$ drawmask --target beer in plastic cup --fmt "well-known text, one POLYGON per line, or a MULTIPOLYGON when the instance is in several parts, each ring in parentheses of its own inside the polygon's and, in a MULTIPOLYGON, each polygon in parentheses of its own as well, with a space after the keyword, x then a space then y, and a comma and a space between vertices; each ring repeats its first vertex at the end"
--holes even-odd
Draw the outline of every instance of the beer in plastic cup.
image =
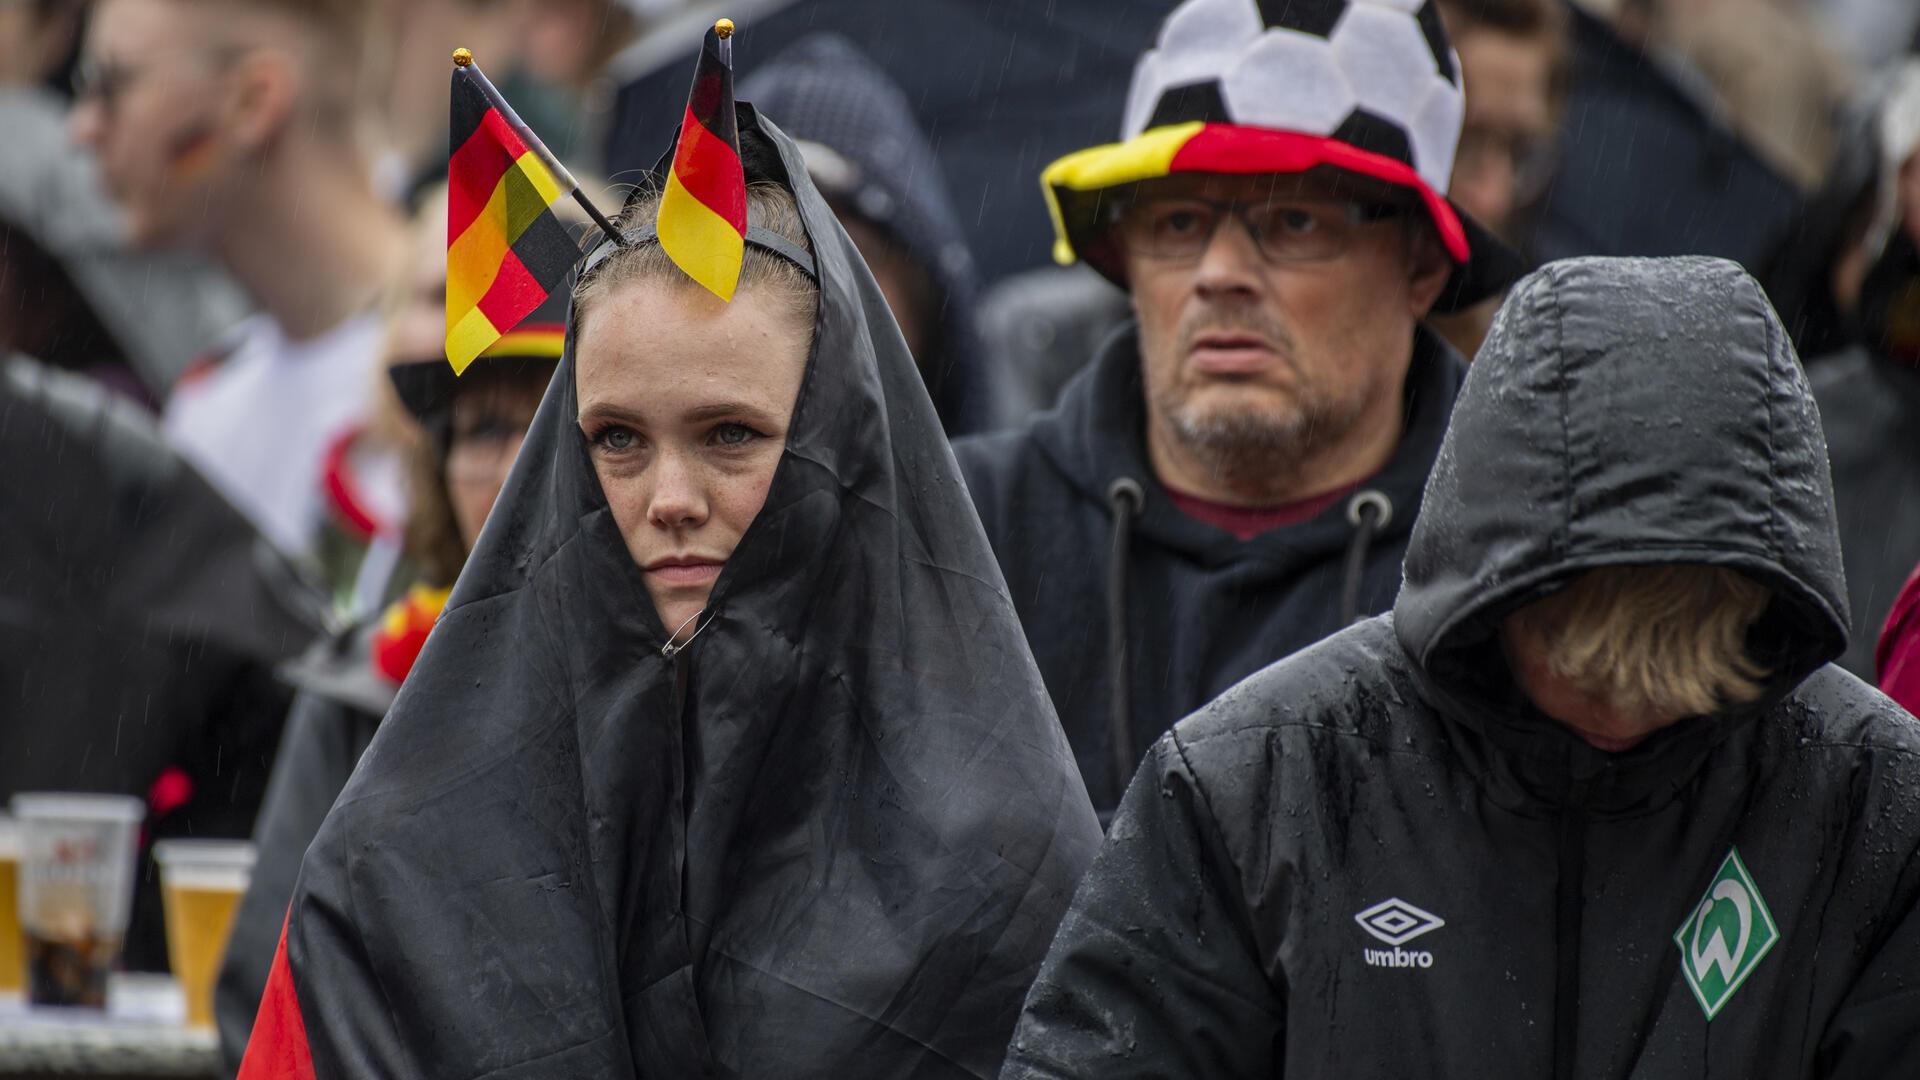
POLYGON ((21 848, 18 911, 26 948, 28 1000, 31 1004, 104 1008, 108 976, 118 961, 130 914, 139 828, 146 812, 142 801, 126 796, 34 793, 14 795, 11 806, 18 823, 21 848))
POLYGON ((20 845, 17 823, 8 815, 0 813, 0 1000, 13 1000, 22 997, 25 981, 25 962, 22 930, 19 920, 18 877, 20 854, 20 845))
POLYGON ((255 857, 254 845, 243 841, 193 840, 167 840, 154 843, 154 856, 160 872, 170 966, 185 995, 189 1026, 211 1029, 214 1023, 213 993, 237 908, 248 886, 255 857))

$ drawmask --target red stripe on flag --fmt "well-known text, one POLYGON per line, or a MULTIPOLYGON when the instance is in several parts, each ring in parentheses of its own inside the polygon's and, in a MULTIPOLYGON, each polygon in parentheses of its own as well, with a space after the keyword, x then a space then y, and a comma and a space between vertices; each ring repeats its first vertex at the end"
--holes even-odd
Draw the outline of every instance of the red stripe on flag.
POLYGON ((449 182, 448 243, 460 237, 484 209, 501 179, 528 149, 497 109, 489 109, 473 135, 450 157, 448 167, 449 182))
POLYGON ((283 930, 237 1080, 316 1080, 310 1049, 287 956, 286 924, 283 920, 283 930))
POLYGON ((742 164, 735 149, 713 134, 689 109, 684 117, 672 170, 686 191, 743 235, 747 228, 746 199, 742 164))
POLYGON ((548 292, 531 274, 515 252, 509 250, 505 253, 490 289, 475 305, 495 327, 514 327, 548 298, 548 292))

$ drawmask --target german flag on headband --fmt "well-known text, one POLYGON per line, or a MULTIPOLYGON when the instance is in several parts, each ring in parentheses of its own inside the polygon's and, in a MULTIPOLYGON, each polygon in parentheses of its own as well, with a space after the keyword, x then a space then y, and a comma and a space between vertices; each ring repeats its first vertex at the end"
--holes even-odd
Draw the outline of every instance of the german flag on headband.
POLYGON ((514 113, 464 49, 456 53, 451 92, 447 278, 447 357, 457 374, 533 312, 563 283, 579 255, 578 246, 550 208, 578 185, 514 113))
POLYGON ((655 225, 662 248, 684 273, 725 301, 730 301, 737 285, 747 228, 745 180, 739 147, 731 69, 732 21, 721 19, 706 34, 655 225))

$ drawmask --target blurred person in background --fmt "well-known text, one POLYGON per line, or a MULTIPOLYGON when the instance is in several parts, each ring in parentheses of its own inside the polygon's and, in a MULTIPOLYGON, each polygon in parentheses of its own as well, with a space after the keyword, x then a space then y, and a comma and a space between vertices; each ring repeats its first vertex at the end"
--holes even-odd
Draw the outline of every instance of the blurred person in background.
MULTIPOLYGON (((274 674, 276 665, 302 652, 325 626, 325 601, 234 507, 162 440, 149 413, 91 378, 0 354, 0 675, 0 804, 19 791, 57 790, 127 794, 148 802, 144 838, 247 836, 261 801, 290 695, 274 674)), ((167 969, 158 880, 148 869, 141 873, 126 950, 126 965, 137 970, 167 969)))
POLYGON ((0 155, 0 350, 14 350, 59 368, 83 372, 153 409, 182 369, 240 317, 243 307, 233 287, 194 253, 130 253, 123 221, 104 194, 91 156, 71 145, 65 134, 68 101, 47 85, 74 50, 82 5, 72 1, 0 3, 0 132, 5 132, 6 152, 0 155))
POLYGON ((107 188, 126 211, 131 242, 142 248, 188 247, 207 252, 226 268, 261 311, 238 328, 224 354, 184 376, 166 404, 167 436, 276 543, 297 556, 316 558, 325 514, 322 460, 341 432, 364 418, 380 348, 381 321, 375 306, 405 257, 404 219, 375 190, 357 136, 365 117, 356 99, 368 0, 102 0, 92 17, 72 125, 76 139, 94 150, 107 188))
POLYGON ((1876 653, 1876 675, 1880 689, 1910 712, 1920 716, 1920 566, 1916 568, 1901 591, 1879 638, 1876 653))
MULTIPOLYGON (((1563 0, 1438 0, 1438 10, 1460 61, 1465 98, 1465 112, 1449 190, 1450 197, 1478 221, 1520 251, 1527 248, 1525 213, 1532 209, 1552 178, 1555 139, 1564 103, 1569 60, 1563 0)), ((1477 352, 1501 299, 1495 296, 1461 312, 1431 315, 1429 321, 1469 362, 1477 352)))
POLYGON ((1901 69, 1876 112, 1866 144, 1872 148, 1864 186, 1851 201, 1852 226, 1829 268, 1832 304, 1844 320, 1850 342, 1829 358, 1809 360, 1809 374, 1826 431, 1850 604, 1861 632, 1840 661, 1863 680, 1875 678, 1874 639, 1920 553, 1920 59, 1901 69))
POLYGON ((1792 228, 1803 203, 1819 186, 1834 149, 1836 122, 1851 92, 1853 72, 1825 43, 1797 0, 1575 0, 1568 7, 1572 65, 1553 181, 1533 218, 1529 253, 1541 261, 1587 254, 1620 255, 1710 254, 1732 259, 1758 272, 1792 228))
POLYGON ((616 55, 632 44, 657 15, 661 4, 634 0, 505 0, 504 5, 519 66, 520 84, 502 89, 557 156, 602 169, 618 82, 607 72, 616 55))
POLYGON ((562 290, 456 378, 444 354, 444 195, 423 202, 419 231, 424 251, 405 300, 395 311, 389 329, 390 377, 400 403, 421 431, 411 453, 405 560, 416 582, 378 618, 367 619, 322 643, 288 671, 298 691, 254 835, 260 857, 235 923, 215 999, 222 1049, 230 1068, 239 1069, 303 855, 384 717, 420 650, 495 501, 563 349, 567 297, 562 290))
POLYGON ((9 0, 0 4, 0 86, 40 86, 57 91, 59 75, 73 59, 84 17, 86 4, 81 0, 9 0))
POLYGON ((1146 747, 1173 722, 1263 666, 1391 604, 1424 486, 1464 372, 1460 357, 1421 321, 1435 305, 1457 309, 1495 294, 1516 276, 1518 259, 1444 197, 1459 135, 1460 89, 1435 8, 1355 0, 1339 10, 1235 0, 1187 0, 1169 15, 1157 48, 1141 57, 1118 144, 1091 148, 1048 166, 1043 180, 1056 200, 1060 255, 1076 255, 1128 290, 1136 320, 1068 384, 1057 407, 1017 430, 959 441, 956 454, 1097 810, 1112 810, 1146 747))
POLYGON ((874 273, 949 436, 959 436, 989 427, 989 389, 975 326, 977 275, 936 158, 898 86, 845 38, 819 34, 797 44, 739 83, 739 96, 774 117, 800 145, 812 177, 874 273))
POLYGON ((377 189, 391 201, 411 203, 446 174, 449 99, 448 63, 454 48, 468 48, 490 72, 498 77, 509 100, 519 102, 524 94, 510 79, 516 65, 515 12, 518 0, 372 0, 376 32, 368 35, 368 70, 376 80, 376 100, 370 103, 376 112, 381 146, 373 165, 377 189))

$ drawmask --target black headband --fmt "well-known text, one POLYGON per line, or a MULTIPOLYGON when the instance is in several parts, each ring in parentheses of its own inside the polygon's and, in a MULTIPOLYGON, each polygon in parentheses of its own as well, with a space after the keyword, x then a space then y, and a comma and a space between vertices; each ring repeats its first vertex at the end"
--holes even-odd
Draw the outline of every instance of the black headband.
MULTIPOLYGON (((781 235, 756 225, 748 227, 744 237, 745 243, 766 251, 789 262, 817 283, 818 279, 814 261, 808 252, 781 235)), ((602 242, 587 259, 580 276, 584 278, 619 249, 657 241, 657 229, 652 223, 626 231, 618 240, 610 238, 602 242)))

